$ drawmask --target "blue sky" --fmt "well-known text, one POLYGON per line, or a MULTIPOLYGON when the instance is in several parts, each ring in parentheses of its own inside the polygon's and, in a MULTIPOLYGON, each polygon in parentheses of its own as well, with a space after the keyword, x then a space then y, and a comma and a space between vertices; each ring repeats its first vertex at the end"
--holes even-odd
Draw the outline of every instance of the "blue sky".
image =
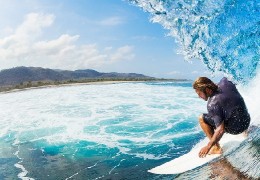
POLYGON ((149 14, 123 0, 58 0, 54 1, 50 0, 0 0, 0 69, 4 69, 19 66, 30 66, 71 70, 80 69, 93 69, 103 72, 133 72, 161 78, 183 78, 194 79, 198 76, 207 76, 209 75, 204 66, 199 60, 195 60, 191 63, 185 61, 183 56, 178 54, 178 46, 175 42, 174 38, 167 36, 168 31, 164 29, 160 24, 150 22, 150 18, 149 14))

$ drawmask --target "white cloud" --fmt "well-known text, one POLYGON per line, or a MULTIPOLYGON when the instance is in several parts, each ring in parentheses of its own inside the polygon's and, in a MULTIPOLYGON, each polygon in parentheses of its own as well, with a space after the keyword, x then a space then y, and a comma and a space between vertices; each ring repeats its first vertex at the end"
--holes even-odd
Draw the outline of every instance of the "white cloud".
POLYGON ((0 57, 2 60, 6 60, 6 61, 14 58, 22 58, 22 57, 27 55, 32 48, 32 44, 34 43, 41 34, 42 30, 42 28, 50 26, 53 22, 54 20, 54 16, 52 15, 47 15, 41 14, 31 13, 27 15, 26 16, 23 23, 19 26, 17 28, 14 32, 14 33, 2 39, 0 39, 0 57))
MULTIPOLYGON (((36 35, 37 36, 41 34, 42 28, 47 27, 53 24, 55 18, 54 15, 50 14, 46 14, 30 13, 31 14, 27 14, 23 23, 18 27, 16 31, 16 35, 21 35, 19 36, 25 35, 32 36, 36 35)), ((26 38, 28 38, 27 36, 26 38)))
POLYGON ((110 59, 114 62, 125 60, 130 60, 134 58, 135 56, 135 54, 133 54, 133 47, 131 46, 126 45, 126 46, 121 47, 116 50, 115 53, 113 53, 110 57, 110 59))
POLYGON ((35 43, 33 49, 37 54, 53 55, 57 54, 56 55, 62 54, 62 52, 66 51, 72 48, 72 49, 76 49, 72 47, 76 45, 73 45, 74 41, 75 42, 79 39, 79 35, 71 36, 67 34, 63 34, 57 39, 52 40, 48 41, 40 41, 35 43))
POLYGON ((5 27, 3 30, 4 35, 5 34, 9 34, 13 33, 14 30, 10 27, 5 27))
POLYGON ((16 28, 9 28, 13 29, 13 33, 1 39, 0 40, 0 67, 4 69, 17 66, 37 66, 53 68, 68 69, 74 69, 93 68, 134 58, 133 47, 128 45, 117 48, 111 47, 107 47, 103 49, 99 49, 97 44, 87 44, 79 45, 78 42, 81 36, 77 35, 61 34, 58 38, 49 40, 44 40, 44 30, 54 24, 55 16, 50 14, 45 14, 29 13, 25 18, 21 25, 16 28))

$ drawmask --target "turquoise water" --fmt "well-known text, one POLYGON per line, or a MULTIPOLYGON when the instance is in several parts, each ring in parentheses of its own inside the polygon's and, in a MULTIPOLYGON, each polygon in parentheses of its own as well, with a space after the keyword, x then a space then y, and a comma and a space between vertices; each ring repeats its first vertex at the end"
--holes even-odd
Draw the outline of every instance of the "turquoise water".
POLYGON ((233 179, 240 179, 245 176, 256 179, 260 177, 259 133, 260 119, 259 107, 260 101, 259 91, 260 87, 259 65, 260 55, 260 21, 260 0, 227 0, 223 1, 211 0, 201 0, 197 1, 183 0, 174 1, 168 0, 128 0, 151 13, 152 21, 160 23, 163 27, 169 30, 169 35, 174 37, 180 45, 180 52, 188 59, 200 59, 212 73, 221 72, 237 83, 239 90, 244 98, 251 116, 251 127, 255 127, 250 133, 248 139, 230 153, 224 155, 223 159, 180 175, 164 176, 149 174, 147 170, 188 152, 191 148, 205 137, 197 124, 197 116, 206 111, 206 103, 198 98, 191 87, 191 82, 166 82, 126 83, 99 85, 86 85, 48 88, 0 94, 0 179, 144 179, 233 179), (229 170, 225 176, 224 170, 229 170), (221 167, 217 173, 217 167, 221 167))
POLYGON ((96 85, 81 85, 38 89, 2 94, 0 96, 0 107, 7 110, 1 111, 0 130, 0 141, 1 145, 0 154, 1 169, 0 178, 12 178, 19 177, 23 179, 29 178, 38 179, 79 179, 119 179, 157 178, 158 175, 147 174, 147 170, 187 152, 204 136, 197 123, 198 112, 205 111, 203 103, 192 90, 191 82, 148 82, 146 83, 127 83, 96 85))
MULTIPOLYGON (((197 122, 197 116, 201 113, 206 112, 206 103, 198 98, 191 86, 191 82, 148 82, 144 83, 128 83, 68 86, 37 89, 0 94, 0 144, 0 179, 141 179, 184 179, 200 179, 212 177, 212 165, 206 165, 193 171, 179 175, 156 175, 148 173, 147 170, 187 153, 195 145, 205 138, 197 122)), ((253 177, 259 177, 259 129, 257 128, 241 147, 225 157, 242 171, 253 177)), ((252 100, 245 95, 254 118, 259 114, 254 111, 252 100)), ((252 121, 257 125, 258 121, 252 121)))
MULTIPOLYGON (((0 179, 137 179, 207 179, 212 177, 214 166, 209 164, 186 173, 179 175, 156 175, 148 173, 147 170, 180 156, 188 152, 205 137, 198 124, 197 118, 200 113, 206 112, 206 103, 198 98, 191 86, 191 82, 147 82, 143 83, 128 83, 66 86, 36 89, 0 94, 0 144, 0 179)), ((231 153, 225 156, 234 166, 252 177, 259 177, 260 160, 259 149, 259 128, 256 128, 245 143, 231 153)), ((260 114, 254 111, 252 100, 245 95, 252 113, 253 120, 260 114)), ((252 122, 257 125, 258 121, 252 122)))

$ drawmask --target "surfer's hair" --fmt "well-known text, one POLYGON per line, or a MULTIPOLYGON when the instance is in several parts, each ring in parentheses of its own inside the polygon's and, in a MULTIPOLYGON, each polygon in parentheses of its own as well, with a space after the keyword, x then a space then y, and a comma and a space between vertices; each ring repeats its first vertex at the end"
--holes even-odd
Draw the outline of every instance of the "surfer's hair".
POLYGON ((193 84, 193 88, 199 90, 203 92, 205 92, 206 88, 208 88, 212 90, 214 92, 218 91, 218 86, 208 78, 206 77, 200 77, 196 79, 193 84))

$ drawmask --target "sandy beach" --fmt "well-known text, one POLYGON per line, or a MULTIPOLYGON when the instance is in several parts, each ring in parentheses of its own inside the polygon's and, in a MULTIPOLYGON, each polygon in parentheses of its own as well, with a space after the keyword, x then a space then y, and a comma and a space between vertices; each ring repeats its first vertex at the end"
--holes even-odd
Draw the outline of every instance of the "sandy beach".
POLYGON ((58 87, 71 86, 89 85, 98 85, 115 84, 121 83, 138 82, 148 82, 146 81, 95 81, 97 82, 92 82, 76 83, 63 84, 53 85, 47 85, 35 87, 31 87, 19 89, 13 89, 8 91, 4 91, 0 92, 0 94, 10 93, 22 91, 29 90, 37 89, 50 88, 58 87))

